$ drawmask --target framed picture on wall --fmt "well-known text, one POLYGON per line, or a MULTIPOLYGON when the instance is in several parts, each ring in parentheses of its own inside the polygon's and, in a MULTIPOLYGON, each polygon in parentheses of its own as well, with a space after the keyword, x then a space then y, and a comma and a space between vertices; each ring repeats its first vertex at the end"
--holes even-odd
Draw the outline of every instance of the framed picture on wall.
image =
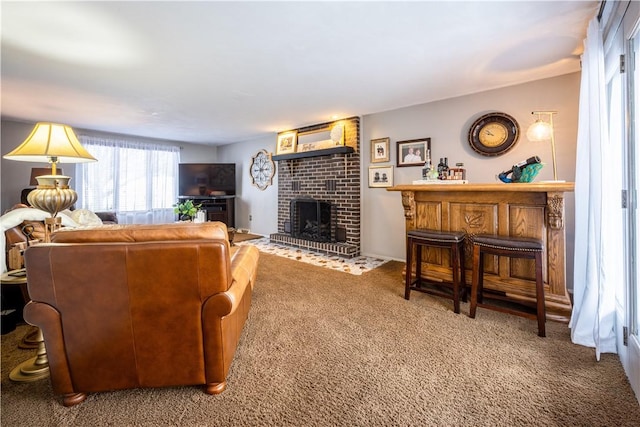
POLYGON ((385 165, 383 166, 369 166, 368 172, 369 176, 369 187, 373 188, 378 187, 393 187, 393 165, 385 165))
POLYGON ((382 138, 376 139, 371 140, 371 163, 389 162, 390 158, 389 152, 390 144, 390 140, 387 136, 386 138, 382 138))
POLYGON ((289 131, 280 133, 277 137, 277 141, 276 154, 287 154, 296 152, 297 136, 297 131, 289 131))
POLYGON ((426 153, 431 150, 431 143, 430 138, 420 138, 422 139, 417 139, 401 141, 397 141, 397 167, 416 166, 423 166, 426 160, 426 153))

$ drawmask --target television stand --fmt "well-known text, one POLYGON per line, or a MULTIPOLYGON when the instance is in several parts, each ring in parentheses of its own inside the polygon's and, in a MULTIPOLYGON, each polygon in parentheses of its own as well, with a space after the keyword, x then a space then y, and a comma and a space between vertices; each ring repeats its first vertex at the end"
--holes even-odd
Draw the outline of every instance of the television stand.
POLYGON ((178 198, 182 201, 192 200, 195 205, 202 204, 200 209, 206 212, 206 221, 220 221, 224 223, 229 227, 235 227, 235 196, 225 195, 227 196, 210 196, 206 197, 188 196, 182 196, 178 198))

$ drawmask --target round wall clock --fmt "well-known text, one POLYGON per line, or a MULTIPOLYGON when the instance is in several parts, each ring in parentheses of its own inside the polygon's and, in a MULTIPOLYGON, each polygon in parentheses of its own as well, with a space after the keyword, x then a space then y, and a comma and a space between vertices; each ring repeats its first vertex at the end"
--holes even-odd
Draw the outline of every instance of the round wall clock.
POLYGON ((497 112, 493 112, 480 117, 470 126, 468 137, 469 143, 474 150, 480 154, 486 156, 497 156, 503 154, 512 148, 519 138, 519 126, 516 120, 508 114, 497 112))
POLYGON ((265 190, 268 186, 272 184, 272 179, 275 173, 275 164, 271 157, 271 154, 265 150, 261 150, 252 157, 252 162, 250 168, 250 173, 252 180, 252 184, 256 186, 261 190, 265 190))

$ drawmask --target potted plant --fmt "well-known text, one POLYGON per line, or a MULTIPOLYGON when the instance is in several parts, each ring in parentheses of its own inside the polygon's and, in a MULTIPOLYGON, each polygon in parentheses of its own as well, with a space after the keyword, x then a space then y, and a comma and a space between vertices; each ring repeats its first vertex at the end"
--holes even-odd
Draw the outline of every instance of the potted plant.
POLYGON ((191 221, 196 215, 202 204, 194 204, 192 199, 191 201, 190 199, 185 201, 176 203, 174 206, 174 213, 178 214, 180 220, 185 221, 191 221))

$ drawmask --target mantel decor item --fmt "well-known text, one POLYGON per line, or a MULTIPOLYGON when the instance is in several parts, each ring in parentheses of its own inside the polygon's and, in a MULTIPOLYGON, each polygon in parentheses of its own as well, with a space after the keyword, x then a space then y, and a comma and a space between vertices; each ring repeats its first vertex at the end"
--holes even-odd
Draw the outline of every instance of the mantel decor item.
POLYGON ((311 130, 298 129, 297 133, 296 152, 305 152, 321 150, 344 146, 345 125, 341 122, 334 122, 313 126, 311 130))
POLYGON ((494 112, 483 115, 474 121, 469 130, 468 137, 468 141, 472 149, 483 156, 496 156, 501 155, 513 148, 518 140, 520 131, 519 126, 516 120, 508 114, 500 112, 494 112))
POLYGON ((297 138, 297 131, 287 131, 287 132, 278 133, 277 140, 276 154, 287 154, 296 152, 297 138))
POLYGON ((397 167, 416 166, 423 166, 427 157, 427 153, 431 153, 431 138, 423 138, 419 139, 407 140, 401 141, 397 141, 397 167))
POLYGON ((387 136, 386 138, 382 138, 376 139, 371 140, 371 163, 375 163, 388 162, 390 159, 389 149, 390 147, 390 140, 387 136))

